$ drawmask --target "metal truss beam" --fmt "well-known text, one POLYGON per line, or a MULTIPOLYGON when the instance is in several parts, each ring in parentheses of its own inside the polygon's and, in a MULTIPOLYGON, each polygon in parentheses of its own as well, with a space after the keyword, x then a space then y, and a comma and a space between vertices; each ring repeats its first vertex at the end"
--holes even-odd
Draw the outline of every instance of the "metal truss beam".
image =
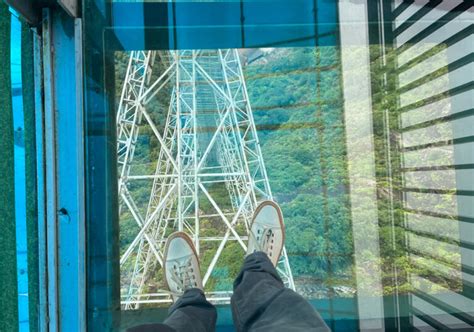
MULTIPOLYGON (((146 286, 162 265, 163 249, 166 238, 173 230, 182 230, 190 234, 200 255, 202 244, 206 242, 218 242, 204 276, 205 286, 210 281, 222 253, 230 242, 237 242, 244 252, 247 247, 246 243, 253 213, 260 200, 273 199, 250 105, 238 51, 234 49, 219 50, 188 50, 163 52, 151 51, 136 51, 131 53, 117 117, 120 197, 126 210, 120 212, 130 214, 139 228, 135 238, 122 255, 120 262, 122 269, 122 304, 125 309, 135 309, 144 304, 170 302, 169 293, 165 290, 150 292, 146 286), (148 126, 159 143, 159 151, 154 174, 134 174, 131 170, 140 126, 148 126), (133 191, 128 188, 133 181, 153 181, 146 212, 143 217, 133 197, 133 191), (153 99, 169 97, 166 115, 161 124, 155 123, 154 108, 150 106, 153 99), (206 230, 201 224, 207 220, 219 220, 221 225, 212 231, 219 234, 212 236, 204 236, 206 230), (157 56, 162 62, 161 69, 154 73, 153 61, 157 56), (222 197, 222 190, 214 192, 216 186, 224 186, 227 193, 222 197), (150 86, 153 77, 157 77, 150 86)), ((295 289, 286 251, 283 255, 277 268, 287 286, 295 289)), ((229 301, 231 293, 231 289, 225 292, 207 291, 209 301, 221 303, 229 301)))

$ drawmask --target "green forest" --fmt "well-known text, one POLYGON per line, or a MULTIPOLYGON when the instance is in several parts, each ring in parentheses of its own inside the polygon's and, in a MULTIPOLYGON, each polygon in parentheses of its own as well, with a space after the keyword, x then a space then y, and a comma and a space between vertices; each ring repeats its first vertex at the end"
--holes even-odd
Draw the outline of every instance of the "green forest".
POLYGON ((318 49, 306 48, 273 50, 263 61, 253 63, 245 68, 247 85, 270 182, 276 201, 281 205, 287 229, 286 244, 294 277, 303 284, 320 285, 327 289, 336 286, 346 286, 353 290, 352 255, 353 251, 348 197, 342 100, 339 81, 338 50, 334 47, 322 47, 318 49))

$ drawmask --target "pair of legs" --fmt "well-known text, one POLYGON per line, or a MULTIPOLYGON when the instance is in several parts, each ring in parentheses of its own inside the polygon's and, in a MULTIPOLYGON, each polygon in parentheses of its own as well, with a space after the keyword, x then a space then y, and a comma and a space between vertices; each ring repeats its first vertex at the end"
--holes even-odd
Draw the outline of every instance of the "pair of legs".
MULTIPOLYGON (((274 202, 264 201, 256 210, 250 231, 247 254, 242 268, 233 285, 234 290, 231 300, 232 311, 234 324, 237 331, 330 331, 320 316, 306 300, 292 290, 285 287, 275 268, 281 253, 284 241, 284 227, 280 208, 274 202)), ((215 331, 217 315, 215 307, 205 299, 199 268, 198 258, 191 239, 185 233, 177 232, 168 239, 165 249, 165 258, 164 271, 166 282, 175 302, 170 308, 168 317, 163 324, 153 324, 137 326, 128 332, 170 331, 177 332, 202 332, 215 331)))

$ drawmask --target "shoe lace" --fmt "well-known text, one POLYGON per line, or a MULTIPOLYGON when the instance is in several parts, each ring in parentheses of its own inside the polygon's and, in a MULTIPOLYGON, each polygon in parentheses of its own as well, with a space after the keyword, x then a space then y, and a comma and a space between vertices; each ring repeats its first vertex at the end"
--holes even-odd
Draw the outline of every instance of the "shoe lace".
POLYGON ((270 242, 271 237, 273 233, 273 231, 271 228, 267 228, 265 227, 262 233, 261 238, 261 248, 267 250, 270 242))
POLYGON ((266 227, 264 226, 262 231, 258 230, 257 231, 258 234, 254 234, 253 232, 250 232, 252 237, 254 237, 257 249, 255 250, 266 252, 272 236, 273 232, 272 228, 266 227))
POLYGON ((190 288, 197 287, 196 276, 193 269, 192 264, 192 257, 186 257, 188 258, 178 259, 174 261, 171 271, 171 279, 176 283, 178 287, 178 291, 182 292, 190 288))

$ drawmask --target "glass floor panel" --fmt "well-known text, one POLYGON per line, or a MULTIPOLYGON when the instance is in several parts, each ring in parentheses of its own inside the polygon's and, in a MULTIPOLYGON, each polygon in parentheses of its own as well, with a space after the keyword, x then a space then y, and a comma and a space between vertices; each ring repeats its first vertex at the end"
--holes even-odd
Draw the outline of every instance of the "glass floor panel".
POLYGON ((259 201, 271 199, 281 205, 286 227, 285 249, 277 268, 285 284, 310 301, 334 331, 364 330, 472 328, 474 313, 473 272, 474 140, 472 37, 473 10, 466 2, 344 1, 121 1, 107 2, 86 0, 84 17, 88 196, 89 236, 89 323, 92 329, 108 318, 123 329, 141 323, 163 321, 171 301, 163 281, 162 265, 164 242, 173 231, 183 230, 191 236, 198 251, 208 299, 219 307, 218 331, 232 331, 232 320, 229 305, 233 282, 242 263, 253 213, 259 201))

